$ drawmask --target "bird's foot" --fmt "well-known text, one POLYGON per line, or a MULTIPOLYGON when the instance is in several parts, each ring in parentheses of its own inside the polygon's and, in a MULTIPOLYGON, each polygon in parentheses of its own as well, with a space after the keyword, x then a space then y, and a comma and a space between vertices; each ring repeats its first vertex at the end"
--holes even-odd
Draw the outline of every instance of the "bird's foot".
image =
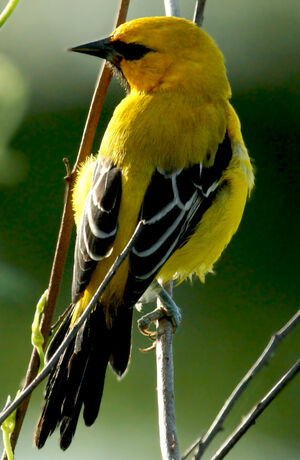
POLYGON ((172 323, 173 327, 173 332, 175 333, 180 325, 182 318, 181 310, 177 305, 170 294, 167 291, 164 287, 161 287, 161 289, 158 295, 158 296, 160 300, 160 308, 164 313, 164 315, 170 319, 172 323))
POLYGON ((140 318, 138 321, 138 325, 140 332, 154 342, 152 346, 140 351, 146 352, 150 351, 154 349, 156 344, 156 332, 150 329, 151 325, 156 321, 160 320, 161 318, 166 317, 172 322, 173 332, 176 332, 181 322, 182 317, 180 308, 176 304, 168 292, 162 287, 160 287, 160 291, 158 294, 160 301, 160 305, 156 309, 140 318))
POLYGON ((160 307, 141 317, 138 321, 138 327, 141 333, 146 336, 151 340, 155 340, 156 335, 155 331, 150 330, 150 326, 156 321, 161 319, 165 314, 165 311, 160 307))

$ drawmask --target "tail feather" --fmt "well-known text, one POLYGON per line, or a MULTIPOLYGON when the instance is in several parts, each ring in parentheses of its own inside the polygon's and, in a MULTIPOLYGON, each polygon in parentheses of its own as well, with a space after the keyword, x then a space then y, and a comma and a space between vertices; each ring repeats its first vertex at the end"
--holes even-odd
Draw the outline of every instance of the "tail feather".
POLYGON ((104 314, 98 316, 97 321, 91 322, 90 333, 91 343, 89 359, 88 365, 86 371, 86 375, 84 387, 83 400, 84 406, 83 417, 86 425, 91 426, 97 417, 102 397, 105 377, 107 365, 111 351, 111 343, 112 335, 111 331, 107 328, 104 314), (98 333, 100 329, 101 334, 98 333))
POLYGON ((46 352, 45 359, 47 361, 51 360, 50 359, 56 351, 59 346, 62 342, 67 334, 70 326, 72 316, 72 312, 70 312, 66 318, 64 320, 52 338, 46 352))
MULTIPOLYGON (((83 403, 84 387, 86 385, 87 377, 87 370, 90 362, 91 350, 93 343, 90 332, 91 324, 91 317, 89 317, 78 332, 76 337, 73 355, 72 356, 68 365, 68 377, 67 386, 65 390, 65 398, 62 405, 62 419, 60 427, 60 446, 62 450, 66 450, 69 446, 75 433, 81 408, 83 403)), ((95 323, 95 319, 92 315, 92 323, 95 323)), ((107 362, 103 365, 106 369, 107 362)))
POLYGON ((112 348, 110 358, 110 364, 115 373, 120 377, 121 377, 127 368, 130 356, 131 346, 131 334, 132 324, 133 308, 129 308, 125 305, 121 305, 118 309, 117 316, 115 320, 114 325, 112 331, 112 348))
MULTIPOLYGON (((35 444, 40 449, 59 424, 60 426, 60 446, 64 451, 70 444, 74 435, 82 406, 84 405, 83 417, 86 425, 89 426, 93 424, 98 414, 102 396, 107 365, 109 360, 113 369, 118 375, 122 375, 126 369, 129 360, 131 335, 132 309, 119 308, 111 328, 107 327, 104 310, 99 304, 80 329, 74 339, 68 346, 50 375, 45 391, 45 401, 35 434, 35 444)), ((53 338, 48 348, 47 357, 51 357, 63 340, 69 329, 71 315, 65 320, 53 338)))
POLYGON ((69 446, 75 433, 83 401, 83 385, 87 363, 83 367, 82 377, 76 383, 76 387, 74 382, 72 390, 70 393, 68 393, 64 401, 62 409, 62 419, 60 427, 60 446, 62 450, 66 450, 69 446))
POLYGON ((64 398, 61 408, 62 419, 70 417, 78 399, 81 387, 85 378, 86 369, 89 358, 89 336, 88 332, 89 326, 89 319, 81 327, 76 336, 72 355, 67 366, 67 377, 66 386, 64 389, 64 398))
POLYGON ((70 445, 76 430, 77 425, 82 405, 82 388, 80 387, 75 404, 72 411, 69 416, 63 417, 60 427, 60 446, 62 450, 66 450, 70 445))
POLYGON ((59 423, 61 419, 61 406, 63 402, 64 396, 63 390, 67 381, 67 368, 68 362, 72 354, 73 350, 70 343, 68 348, 64 353, 58 362, 57 367, 52 370, 45 391, 45 403, 37 425, 35 436, 35 443, 38 448, 42 448, 46 441, 48 436, 52 434, 59 423))

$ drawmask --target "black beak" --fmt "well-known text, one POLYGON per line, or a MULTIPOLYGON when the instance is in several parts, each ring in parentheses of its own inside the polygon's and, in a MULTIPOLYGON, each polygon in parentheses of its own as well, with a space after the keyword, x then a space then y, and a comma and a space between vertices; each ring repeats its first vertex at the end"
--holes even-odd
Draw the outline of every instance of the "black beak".
POLYGON ((105 39, 89 43, 75 47, 74 47, 68 50, 80 53, 88 54, 111 61, 113 60, 115 53, 109 38, 105 38, 105 39))

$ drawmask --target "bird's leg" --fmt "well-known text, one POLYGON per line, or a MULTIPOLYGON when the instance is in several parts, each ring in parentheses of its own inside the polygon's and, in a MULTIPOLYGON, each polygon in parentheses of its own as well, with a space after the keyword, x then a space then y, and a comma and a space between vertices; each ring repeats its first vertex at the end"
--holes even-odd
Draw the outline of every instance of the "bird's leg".
POLYGON ((173 331, 176 332, 176 331, 180 325, 182 318, 181 310, 177 305, 173 299, 171 295, 164 287, 159 285, 161 288, 160 292, 159 292, 158 296, 161 302, 161 306, 160 308, 164 313, 171 321, 173 326, 173 331))
POLYGON ((138 327, 140 331, 143 335, 145 335, 151 339, 151 340, 155 340, 155 338, 156 332, 149 329, 150 325, 156 321, 157 320, 161 319, 165 314, 165 313, 162 308, 156 308, 156 309, 142 316, 138 321, 138 327))
MULTIPOLYGON (((171 321, 173 326, 173 330, 175 333, 180 324, 182 316, 180 309, 176 304, 171 296, 164 287, 160 285, 157 281, 155 281, 154 288, 160 300, 159 306, 156 309, 140 318, 138 321, 138 326, 141 333, 147 336, 152 340, 155 341, 156 333, 149 329, 151 324, 160 319, 164 316, 168 317, 171 321)), ((151 349, 154 347, 150 347, 151 349)))

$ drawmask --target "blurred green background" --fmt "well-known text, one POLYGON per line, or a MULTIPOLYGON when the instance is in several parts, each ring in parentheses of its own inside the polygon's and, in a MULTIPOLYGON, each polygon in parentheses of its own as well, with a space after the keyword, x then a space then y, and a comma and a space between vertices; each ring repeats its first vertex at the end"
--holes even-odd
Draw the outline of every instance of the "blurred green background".
MULTIPOLYGON (((271 334, 282 326, 299 307, 300 291, 299 268, 299 230, 300 218, 299 91, 300 59, 299 0, 229 0, 225 2, 208 0, 205 14, 205 28, 216 40, 225 55, 233 92, 232 101, 240 116, 245 140, 256 166, 256 187, 246 210, 240 229, 216 266, 216 276, 208 276, 204 286, 196 280, 192 286, 187 284, 176 289, 175 298, 183 310, 182 326, 174 338, 176 403, 179 438, 182 451, 207 428, 228 395, 265 346, 271 334)), ((100 63, 96 59, 64 52, 69 47, 106 36, 112 31, 118 1, 92 0, 85 1, 43 0, 21 0, 12 16, 0 31, 0 204, 0 405, 4 405, 8 393, 14 394, 22 380, 31 351, 30 328, 34 305, 47 285, 60 219, 64 190, 62 157, 68 157, 72 165, 75 159, 100 63)), ((33 430, 41 404, 41 388, 35 392, 18 445, 16 459, 59 459, 102 458, 108 460, 160 459, 158 440, 154 354, 141 354, 138 348, 149 345, 134 327, 134 338, 131 364, 127 376, 119 383, 109 370, 100 416, 92 428, 85 428, 81 420, 71 448, 64 454, 59 449, 56 433, 40 453, 32 447, 33 430)), ((229 459, 300 459, 299 375, 267 410, 229 455, 229 459)), ((210 450, 211 454, 239 420, 298 357, 300 332, 299 327, 282 344, 271 362, 252 383, 226 423, 224 431, 210 450)), ((129 18, 164 14, 162 0, 131 1, 129 18)), ((112 83, 103 111, 95 151, 114 107, 124 94, 116 81, 112 83)), ((68 305, 72 266, 71 250, 59 299, 56 316, 68 305)), ((192 18, 194 0, 181 1, 182 16, 192 18)), ((7 2, 0 0, 0 8, 7 2)))

